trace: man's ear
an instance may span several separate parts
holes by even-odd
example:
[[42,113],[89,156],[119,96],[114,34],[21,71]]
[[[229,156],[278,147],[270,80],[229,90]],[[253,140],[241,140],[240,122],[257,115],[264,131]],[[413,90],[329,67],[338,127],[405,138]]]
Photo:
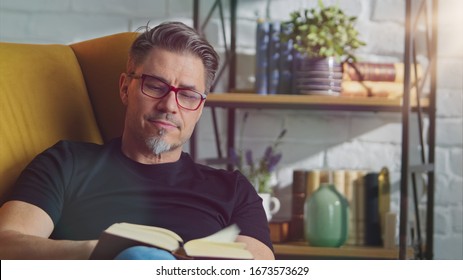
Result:
[[128,77],[126,73],[122,73],[120,76],[119,85],[119,92],[122,103],[126,106],[127,106],[128,102],[128,89],[129,81]]

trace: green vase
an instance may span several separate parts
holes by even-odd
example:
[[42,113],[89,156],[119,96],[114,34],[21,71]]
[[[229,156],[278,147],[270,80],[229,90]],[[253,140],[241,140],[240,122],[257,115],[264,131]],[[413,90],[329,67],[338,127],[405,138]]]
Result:
[[307,198],[304,208],[304,231],[306,239],[311,246],[326,247],[338,247],[343,245],[347,241],[348,227],[348,202],[336,189],[333,184],[322,184],[311,196]]

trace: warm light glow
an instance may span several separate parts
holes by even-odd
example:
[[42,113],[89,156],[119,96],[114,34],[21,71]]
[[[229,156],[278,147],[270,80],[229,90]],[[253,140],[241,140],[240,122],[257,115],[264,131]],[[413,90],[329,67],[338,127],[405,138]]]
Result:
[[451,1],[445,0],[447,1],[439,1],[438,29],[439,47],[445,48],[445,53],[441,53],[441,55],[450,56],[454,56],[463,57],[463,36],[460,35],[463,34],[463,18],[460,11],[463,11],[463,1],[457,1],[455,0]]

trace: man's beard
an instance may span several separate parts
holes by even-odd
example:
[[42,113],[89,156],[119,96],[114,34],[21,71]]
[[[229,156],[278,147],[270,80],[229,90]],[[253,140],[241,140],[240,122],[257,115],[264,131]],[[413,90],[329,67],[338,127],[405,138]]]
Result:
[[[173,143],[169,144],[164,138],[164,137],[167,132],[164,128],[158,131],[158,135],[148,137],[145,141],[148,148],[155,156],[159,156],[163,153],[175,150],[185,144],[188,140],[188,138],[184,139],[180,139],[180,143]],[[156,116],[150,116],[147,120],[165,119],[179,126],[178,122],[174,120],[171,114],[166,114],[165,117],[161,116],[162,117]]]
[[150,137],[145,140],[147,146],[152,152],[155,156],[158,156],[163,153],[171,150],[172,149],[172,145],[166,142],[163,138],[163,136],[165,132],[165,130],[161,130],[160,132],[159,130],[159,135],[157,136]]

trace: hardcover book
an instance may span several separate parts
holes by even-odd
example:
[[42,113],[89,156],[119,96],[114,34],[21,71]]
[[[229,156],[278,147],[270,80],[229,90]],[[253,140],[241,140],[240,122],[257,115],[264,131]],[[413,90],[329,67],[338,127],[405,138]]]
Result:
[[304,217],[304,204],[306,196],[306,170],[293,170],[292,197],[292,205],[291,220],[289,230],[289,236],[290,240],[295,241],[299,241],[304,240],[304,233],[303,229]]
[[255,77],[255,87],[256,93],[261,94],[268,94],[268,57],[269,37],[270,27],[269,22],[262,19],[257,20],[256,39],[256,54]]
[[[404,63],[384,63],[362,62],[356,62],[352,63],[343,63],[343,81],[383,81],[403,83],[404,79],[404,75],[405,71],[404,67]],[[421,65],[417,64],[416,67],[416,75],[419,81],[423,74]],[[414,65],[412,65],[411,74],[412,72],[411,79],[412,82],[416,80],[415,73]]]
[[349,204],[349,212],[350,210],[349,219],[349,225],[348,238],[346,242],[347,245],[365,245],[364,237],[365,225],[365,202],[364,179],[365,171],[359,170],[347,170],[345,173],[345,196]]
[[341,169],[337,170],[334,170],[332,171],[333,175],[333,183],[337,191],[344,197],[346,197],[345,184],[345,175],[346,171]]
[[389,171],[387,167],[383,167],[380,172],[378,178],[378,207],[380,218],[380,222],[381,232],[383,239],[384,244],[387,234],[386,233],[386,224],[387,216],[390,211],[390,199],[391,201],[390,195],[391,189],[389,175]]
[[[342,81],[342,87],[341,96],[358,97],[379,97],[391,99],[402,97],[404,92],[404,83],[381,81],[376,82],[372,81]],[[416,98],[416,87],[411,87],[411,98]]]
[[366,173],[365,171],[358,171],[358,178],[355,182],[355,192],[356,214],[355,212],[356,218],[356,245],[365,245],[365,192],[364,177]]
[[268,55],[268,94],[278,94],[278,88],[280,71],[279,67],[280,55],[280,26],[281,28],[280,22],[276,21],[270,23],[270,25]]
[[364,176],[365,203],[365,236],[364,234],[365,241],[365,245],[370,246],[382,246],[382,238],[381,233],[379,205],[378,203],[379,199],[379,182],[378,178],[380,173],[374,172],[370,172]]
[[288,240],[289,228],[290,222],[285,220],[275,221],[277,220],[273,220],[269,223],[270,235],[271,241],[274,243],[279,243],[284,242]]
[[347,245],[358,245],[357,238],[358,219],[357,210],[358,206],[356,196],[356,182],[359,176],[359,172],[355,170],[347,170],[345,173],[345,195],[350,207],[349,206],[348,238],[346,242]]
[[237,225],[232,225],[204,238],[196,239],[184,242],[180,236],[170,230],[158,227],[127,223],[117,223],[112,225],[102,233],[96,246],[89,259],[113,259],[123,250],[130,247],[140,245],[149,246],[165,250],[172,253],[177,259],[253,259],[252,255],[245,247],[245,243],[234,242],[239,233],[239,229]]
[[[280,42],[280,46],[279,65],[278,63],[279,70],[278,93],[281,94],[292,94],[292,75],[293,53],[293,41],[288,39],[288,42]],[[280,28],[282,33],[286,33],[291,32],[288,24],[281,24]]]

